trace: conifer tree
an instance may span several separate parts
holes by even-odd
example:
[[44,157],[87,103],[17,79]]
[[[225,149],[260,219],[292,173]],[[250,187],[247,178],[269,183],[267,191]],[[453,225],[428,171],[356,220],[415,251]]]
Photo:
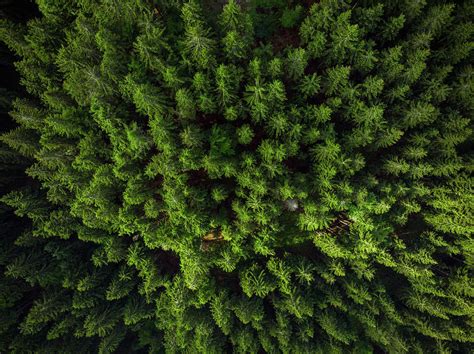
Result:
[[468,353],[474,351],[473,232],[473,59],[474,8],[469,1],[304,1],[254,0],[246,2],[107,0],[54,1],[36,0],[40,12],[26,24],[6,19],[0,21],[0,40],[16,56],[15,65],[25,92],[10,90],[0,102],[3,116],[8,110],[12,119],[0,130],[0,222],[6,236],[0,240],[0,352],[192,352],[200,353],[247,352],[322,353],[337,352],[372,353],[451,352]]

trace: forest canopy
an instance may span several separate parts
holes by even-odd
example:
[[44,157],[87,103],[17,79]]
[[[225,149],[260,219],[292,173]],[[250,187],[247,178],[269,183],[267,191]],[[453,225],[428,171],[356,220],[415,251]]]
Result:
[[13,64],[21,87],[10,83],[2,85],[0,149],[0,352],[71,353],[145,352],[154,353],[470,353],[474,352],[474,166],[473,143],[474,83],[474,5],[473,1],[289,0],[38,0],[28,22],[5,11],[0,22],[2,67],[14,81]]

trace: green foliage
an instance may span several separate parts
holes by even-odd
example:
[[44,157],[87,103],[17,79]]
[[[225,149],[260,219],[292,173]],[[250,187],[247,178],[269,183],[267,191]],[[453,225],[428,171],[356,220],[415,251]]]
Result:
[[0,21],[0,40],[17,55],[15,65],[26,93],[6,92],[1,111],[11,113],[0,133],[0,223],[5,235],[0,241],[0,352],[118,352],[221,353],[225,352],[342,353],[473,352],[473,342],[473,162],[473,6],[467,1],[295,1],[265,0],[214,2],[193,0],[187,1],[37,0],[41,14],[24,25],[6,20]]
[[283,11],[282,16],[280,20],[281,21],[281,25],[285,28],[290,28],[295,27],[301,18],[303,12],[303,8],[301,5],[297,5],[293,8],[288,8]]

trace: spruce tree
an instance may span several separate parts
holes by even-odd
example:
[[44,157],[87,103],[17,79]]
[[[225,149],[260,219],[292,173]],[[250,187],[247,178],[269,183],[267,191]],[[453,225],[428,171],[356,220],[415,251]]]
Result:
[[0,134],[1,192],[0,221],[4,229],[0,257],[0,352],[186,352],[355,353],[470,352],[474,351],[473,231],[473,60],[474,8],[470,1],[299,1],[255,0],[244,2],[101,0],[36,0],[40,12],[25,25],[13,18],[0,20],[0,40],[16,55],[15,64],[24,91],[6,93],[0,103],[13,119]]

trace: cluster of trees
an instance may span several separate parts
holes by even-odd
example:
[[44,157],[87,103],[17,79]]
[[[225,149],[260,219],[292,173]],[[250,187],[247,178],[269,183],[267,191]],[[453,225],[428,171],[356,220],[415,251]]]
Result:
[[18,56],[15,65],[27,94],[5,102],[16,125],[5,128],[0,138],[1,183],[0,312],[0,350],[15,352],[97,352],[129,351],[170,352],[371,353],[473,352],[474,348],[474,221],[473,136],[474,90],[472,1],[273,1],[228,1],[222,6],[194,0],[36,0],[41,14],[24,25],[2,19],[0,23],[0,39]]

